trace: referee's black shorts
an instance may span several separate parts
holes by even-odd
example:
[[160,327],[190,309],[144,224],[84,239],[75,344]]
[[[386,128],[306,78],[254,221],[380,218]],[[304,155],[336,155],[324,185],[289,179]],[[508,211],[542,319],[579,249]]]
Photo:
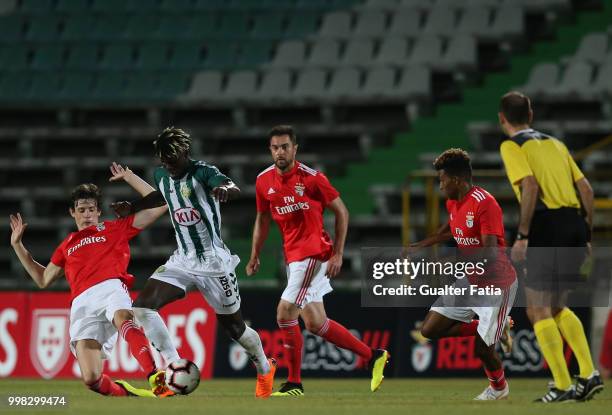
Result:
[[527,273],[524,286],[540,291],[561,291],[570,290],[575,287],[577,283],[581,282],[580,269],[586,257],[587,233],[586,221],[577,209],[571,208],[562,208],[558,209],[549,209],[535,212],[532,221],[529,234],[529,243],[527,253]]

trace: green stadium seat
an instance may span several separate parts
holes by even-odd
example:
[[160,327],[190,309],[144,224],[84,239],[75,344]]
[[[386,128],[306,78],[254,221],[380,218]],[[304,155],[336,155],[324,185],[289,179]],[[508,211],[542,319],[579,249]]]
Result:
[[127,12],[142,13],[155,13],[159,10],[160,4],[160,0],[128,0],[126,6]]
[[75,14],[66,18],[63,31],[60,38],[67,41],[82,41],[91,38],[91,32],[96,22],[96,18],[92,15],[82,14]]
[[249,24],[249,15],[244,12],[229,12],[221,15],[218,26],[215,31],[215,35],[228,38],[235,37],[243,37],[248,35],[250,29]]
[[204,46],[201,42],[194,41],[190,42],[183,41],[175,44],[172,48],[173,54],[172,52],[169,66],[175,69],[195,69],[203,66]]
[[110,15],[102,15],[97,18],[91,33],[90,37],[95,40],[117,40],[123,38],[124,36],[128,20],[126,15],[108,14]]
[[262,40],[243,41],[240,45],[240,51],[238,54],[236,61],[236,66],[243,68],[251,68],[269,61],[271,58],[271,52],[274,44],[270,41]]
[[169,65],[169,49],[167,44],[157,42],[153,43],[147,43],[140,47],[137,52],[138,54],[138,66],[144,70],[155,70],[164,68]]
[[160,10],[167,12],[178,12],[193,11],[194,5],[192,0],[161,0],[160,5]]
[[85,0],[58,0],[55,10],[61,13],[82,13],[88,11],[90,8],[90,3]]
[[236,56],[236,45],[231,42],[215,42],[207,45],[206,50],[205,66],[208,68],[217,69],[223,69],[231,67],[234,64]]
[[226,0],[194,0],[194,7],[198,10],[224,10],[228,8],[230,2]]
[[20,16],[11,15],[7,16],[0,16],[0,42],[15,42],[20,40],[23,38],[25,26],[25,19]]
[[158,87],[158,76],[153,73],[141,72],[129,74],[127,81],[127,84],[124,91],[124,99],[127,100],[143,101],[152,99],[155,95]]
[[193,16],[188,14],[165,14],[162,16],[156,36],[162,40],[185,39],[201,39],[212,36],[215,30],[217,17],[216,13],[207,13],[205,14],[198,14]]
[[159,16],[154,14],[138,14],[131,17],[127,23],[125,33],[126,38],[131,40],[134,39],[145,39],[152,38],[158,32],[160,21]]
[[300,38],[310,34],[315,33],[318,29],[318,24],[320,13],[312,11],[301,11],[299,12],[295,12],[290,14],[286,29],[284,34],[285,38]]
[[324,10],[330,8],[329,1],[330,0],[296,0],[295,7],[299,9],[320,9]]
[[32,79],[28,97],[30,100],[37,101],[47,102],[55,100],[59,94],[62,83],[61,77],[56,73],[45,72],[41,73],[35,73]]
[[75,73],[63,72],[63,85],[58,95],[58,100],[74,101],[78,102],[85,99],[89,99],[94,82],[94,75],[89,72],[73,72]]
[[9,102],[22,101],[24,97],[28,94],[31,82],[31,76],[25,72],[20,72],[18,73],[4,73],[0,79],[0,102]]
[[22,71],[29,68],[32,57],[32,52],[31,48],[23,44],[17,44],[15,45],[6,45],[0,48],[0,68],[5,71]]
[[20,11],[27,13],[46,13],[52,10],[53,6],[54,0],[21,0],[20,5]]
[[27,24],[28,29],[25,35],[26,39],[32,41],[54,41],[59,37],[61,20],[57,16],[51,15],[42,15],[30,18]]
[[265,12],[255,15],[254,21],[252,35],[258,37],[280,38],[283,37],[285,16],[284,13],[274,12]]
[[134,50],[132,44],[109,44],[104,48],[99,67],[105,69],[128,69],[134,67]]
[[99,47],[94,44],[84,43],[73,46],[69,50],[65,65],[65,68],[69,70],[91,70],[95,69],[98,63],[99,55]]
[[181,72],[168,72],[159,78],[159,83],[158,83],[155,96],[163,100],[167,100],[175,98],[186,92],[189,82],[190,77],[188,74]]
[[126,8],[126,0],[93,0],[91,7],[93,11],[97,12],[110,13],[116,13],[124,11]]
[[110,72],[100,72],[95,81],[91,96],[94,101],[116,101],[122,97],[126,85],[124,73]]
[[61,44],[51,44],[49,45],[40,46],[35,49],[31,64],[31,69],[46,71],[59,69],[63,66],[65,59],[65,47]]

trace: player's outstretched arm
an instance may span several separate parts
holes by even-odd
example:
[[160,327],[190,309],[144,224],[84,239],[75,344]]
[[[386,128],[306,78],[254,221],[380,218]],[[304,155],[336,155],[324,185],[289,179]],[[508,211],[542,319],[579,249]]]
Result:
[[139,193],[143,197],[155,191],[155,189],[148,183],[132,171],[129,167],[125,166],[125,167],[115,162],[110,166],[111,176],[109,180],[110,182],[123,180]]
[[410,244],[410,247],[415,248],[423,248],[432,246],[441,243],[446,242],[452,239],[452,235],[449,223],[447,222],[439,228],[436,233],[420,241]]
[[219,186],[213,188],[211,192],[214,198],[218,200],[223,203],[238,197],[240,193],[240,189],[237,187],[235,183],[230,180],[226,180]]
[[347,234],[349,218],[349,214],[348,210],[340,197],[338,197],[325,206],[335,214],[335,227],[333,255],[328,262],[326,274],[329,278],[332,278],[339,274],[343,260],[343,253]]
[[266,212],[258,212],[256,218],[253,233],[251,257],[246,267],[246,272],[247,276],[251,276],[257,273],[260,265],[259,256],[269,232],[271,217],[270,211]]
[[63,276],[63,268],[60,267],[50,262],[46,267],[34,260],[30,252],[24,247],[22,240],[23,235],[27,226],[18,212],[16,215],[10,215],[11,235],[11,245],[16,253],[18,258],[25,269],[37,285],[41,288],[45,288],[57,279]]

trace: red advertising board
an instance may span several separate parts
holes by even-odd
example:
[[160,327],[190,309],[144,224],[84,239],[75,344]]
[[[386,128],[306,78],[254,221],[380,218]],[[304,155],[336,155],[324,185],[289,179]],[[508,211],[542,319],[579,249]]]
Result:
[[[2,292],[0,296],[0,377],[74,378],[80,376],[78,364],[69,349],[69,307],[70,301],[68,293]],[[191,293],[186,298],[165,307],[161,313],[181,357],[194,361],[201,370],[203,379],[212,377],[216,336],[216,320],[214,312],[199,293]],[[138,378],[144,376],[136,360],[131,356],[127,343],[120,338],[105,365],[105,372],[114,378]],[[159,365],[163,365],[163,358],[154,350],[155,359]]]

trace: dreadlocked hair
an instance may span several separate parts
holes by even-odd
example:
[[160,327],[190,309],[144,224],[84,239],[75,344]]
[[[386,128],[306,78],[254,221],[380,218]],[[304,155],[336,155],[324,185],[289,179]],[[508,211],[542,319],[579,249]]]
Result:
[[153,143],[155,151],[155,155],[160,158],[166,158],[175,159],[184,154],[189,154],[191,147],[191,136],[183,130],[172,126],[164,129],[157,137]]

